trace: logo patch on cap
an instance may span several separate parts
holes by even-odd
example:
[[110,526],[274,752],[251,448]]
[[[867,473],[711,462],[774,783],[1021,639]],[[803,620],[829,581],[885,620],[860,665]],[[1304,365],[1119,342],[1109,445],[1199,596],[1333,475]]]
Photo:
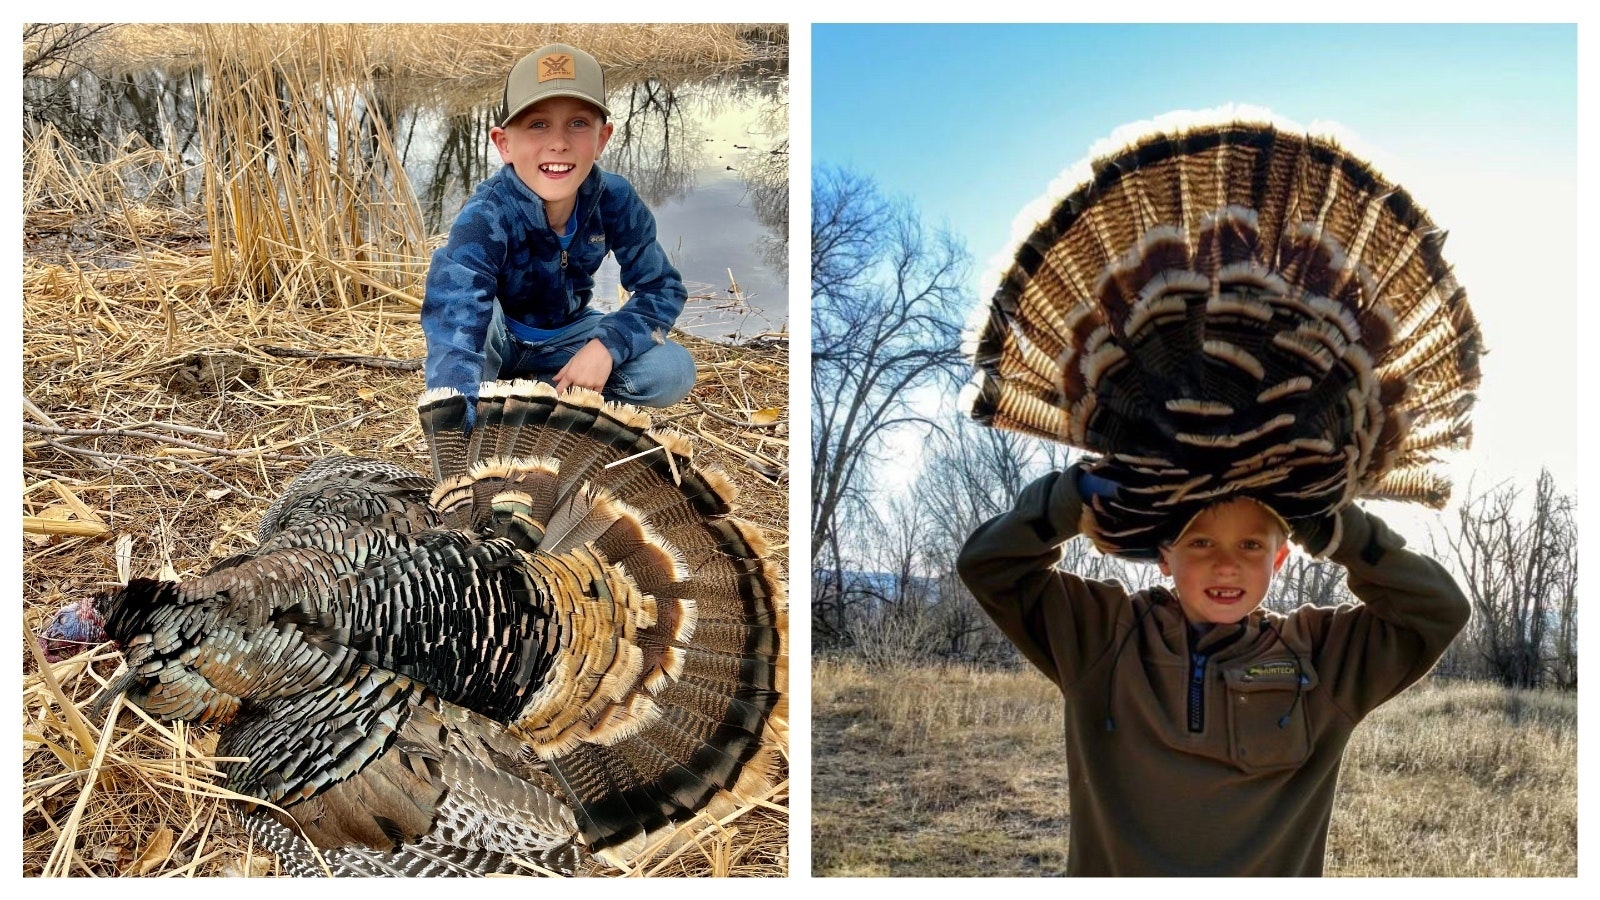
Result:
[[572,79],[576,77],[573,58],[570,54],[562,53],[554,53],[539,59],[537,82],[541,83],[556,79]]

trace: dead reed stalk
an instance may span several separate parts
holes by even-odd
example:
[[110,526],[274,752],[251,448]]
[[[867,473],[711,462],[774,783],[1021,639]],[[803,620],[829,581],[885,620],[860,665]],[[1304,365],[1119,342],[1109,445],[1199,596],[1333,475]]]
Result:
[[285,289],[320,297],[334,308],[346,308],[379,292],[417,300],[426,266],[426,240],[421,213],[391,141],[384,103],[372,88],[361,42],[339,39],[344,26],[316,26],[297,31],[294,42],[279,43],[265,27],[239,26],[225,34],[207,26],[202,63],[208,83],[201,136],[206,150],[205,193],[215,213],[210,219],[214,279],[217,285],[238,284],[262,301]]
[[329,55],[366,59],[370,75],[385,71],[454,80],[501,79],[518,57],[545,43],[559,42],[581,47],[609,67],[675,64],[735,64],[751,58],[748,38],[787,41],[783,26],[692,23],[408,24],[404,23],[330,25],[298,24],[143,24],[118,26],[97,57],[97,65],[124,72],[153,67],[182,68],[192,66],[207,54],[208,39],[230,44],[243,40],[261,40],[289,48],[286,53],[316,64],[322,55],[304,40],[308,31],[324,30]]

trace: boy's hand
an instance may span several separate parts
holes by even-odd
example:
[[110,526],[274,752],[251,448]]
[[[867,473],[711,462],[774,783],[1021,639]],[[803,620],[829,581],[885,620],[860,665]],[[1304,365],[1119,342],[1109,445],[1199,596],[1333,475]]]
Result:
[[1326,557],[1337,531],[1339,512],[1297,519],[1291,523],[1291,539],[1300,545],[1303,550],[1314,558],[1321,559]]
[[613,361],[609,350],[597,339],[592,339],[583,346],[555,376],[555,388],[562,392],[572,385],[602,392],[613,369]]
[[1120,485],[1113,481],[1092,474],[1079,462],[1068,469],[1068,473],[1075,478],[1075,486],[1081,499],[1087,503],[1091,498],[1099,497],[1105,500],[1119,499]]

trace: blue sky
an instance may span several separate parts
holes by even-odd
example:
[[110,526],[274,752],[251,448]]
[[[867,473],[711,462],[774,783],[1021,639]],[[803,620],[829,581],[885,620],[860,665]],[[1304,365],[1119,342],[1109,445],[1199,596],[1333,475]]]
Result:
[[1572,172],[1576,153],[1576,30],[1569,26],[947,25],[817,26],[813,30],[813,161],[848,164],[876,175],[886,188],[913,196],[926,214],[979,237],[998,229],[1003,244],[1013,212],[1040,193],[1059,170],[1081,157],[1090,144],[1124,123],[1179,109],[1203,109],[1231,102],[1261,105],[1299,122],[1334,118],[1395,154],[1416,157],[1458,151],[1464,139],[1480,158],[1528,158]]
[[1409,190],[1451,234],[1445,249],[1479,316],[1488,342],[1473,450],[1452,468],[1460,485],[1477,470],[1480,489],[1507,477],[1531,484],[1541,465],[1548,465],[1569,493],[1577,487],[1577,37],[1575,26],[1230,25],[817,25],[812,30],[812,159],[814,166],[841,165],[872,176],[888,192],[910,198],[928,222],[945,225],[963,237],[974,259],[973,298],[987,300],[981,274],[1009,255],[1016,215],[1049,188],[1053,179],[1119,126],[1176,110],[1249,103],[1305,125],[1330,121],[1354,136],[1380,169]]

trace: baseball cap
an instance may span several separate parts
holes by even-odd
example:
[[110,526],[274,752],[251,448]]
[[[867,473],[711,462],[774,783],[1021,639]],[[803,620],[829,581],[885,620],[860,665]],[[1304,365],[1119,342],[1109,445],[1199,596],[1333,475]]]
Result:
[[1215,507],[1239,500],[1249,501],[1264,510],[1281,527],[1284,537],[1288,538],[1292,532],[1292,528],[1282,515],[1270,505],[1257,498],[1245,495],[1235,495],[1207,506],[1192,515],[1173,539],[1173,544],[1180,540],[1183,536],[1203,514]]
[[605,103],[604,77],[599,64],[591,54],[565,44],[551,44],[542,47],[525,56],[513,67],[506,80],[498,124],[502,128],[525,109],[538,101],[552,97],[572,97],[584,100],[596,106],[609,118],[610,112]]

